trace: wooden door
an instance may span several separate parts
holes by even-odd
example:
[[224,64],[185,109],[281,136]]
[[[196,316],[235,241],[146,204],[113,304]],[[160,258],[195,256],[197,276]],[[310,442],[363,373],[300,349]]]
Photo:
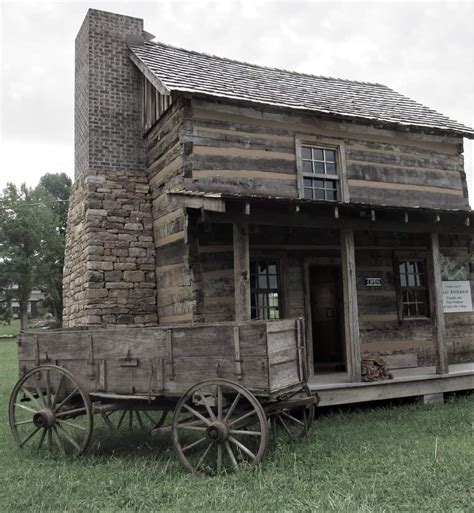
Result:
[[309,284],[311,308],[313,349],[314,363],[315,370],[345,370],[345,362],[342,335],[343,315],[341,270],[335,266],[310,266],[309,271]]

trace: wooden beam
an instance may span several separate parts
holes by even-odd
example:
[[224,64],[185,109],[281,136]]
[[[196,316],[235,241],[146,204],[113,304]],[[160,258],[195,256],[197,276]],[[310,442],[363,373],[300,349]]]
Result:
[[361,362],[360,349],[359,326],[355,261],[354,238],[352,229],[342,229],[340,233],[342,271],[343,283],[344,323],[344,333],[346,352],[346,358],[348,377],[351,382],[361,382]]
[[439,249],[439,237],[438,233],[431,233],[430,241],[429,264],[428,266],[430,275],[429,284],[429,291],[433,321],[433,338],[436,356],[436,374],[449,374],[448,364],[445,322],[442,298],[442,288],[441,269]]
[[235,321],[242,321],[250,320],[251,316],[250,272],[249,249],[249,227],[245,224],[233,224],[233,240],[234,262],[235,307]]

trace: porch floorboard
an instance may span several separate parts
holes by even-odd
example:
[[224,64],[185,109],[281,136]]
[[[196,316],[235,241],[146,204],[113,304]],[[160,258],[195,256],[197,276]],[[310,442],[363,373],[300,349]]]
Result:
[[320,406],[338,405],[406,397],[421,396],[432,394],[474,389],[474,363],[453,364],[449,366],[449,374],[437,375],[434,367],[420,367],[391,370],[394,377],[390,380],[371,382],[349,383],[346,372],[324,373],[311,376],[308,383],[311,391],[317,392],[320,397]]

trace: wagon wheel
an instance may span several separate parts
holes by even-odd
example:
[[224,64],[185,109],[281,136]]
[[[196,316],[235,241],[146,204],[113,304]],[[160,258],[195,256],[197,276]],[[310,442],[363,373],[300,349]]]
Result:
[[[292,407],[291,400],[274,414],[270,418],[273,430],[276,437],[288,440],[296,440],[307,435],[313,424],[315,416],[315,404],[312,402],[308,404],[302,404]],[[306,396],[311,399],[311,393],[305,389]]]
[[231,471],[237,471],[247,465],[256,465],[260,463],[266,451],[268,443],[268,425],[263,408],[253,394],[241,385],[222,379],[214,379],[200,382],[192,387],[180,400],[175,409],[172,428],[173,444],[179,460],[187,469],[196,474],[216,475]]
[[101,412],[101,416],[104,422],[111,431],[114,432],[118,431],[122,426],[129,429],[131,431],[137,429],[149,432],[162,426],[166,419],[168,413],[167,411],[163,411],[132,409],[126,409],[122,410],[116,410],[108,412]]
[[17,382],[10,397],[9,410],[9,416],[10,426],[15,440],[20,447],[29,446],[40,448],[44,446],[51,450],[59,449],[59,452],[81,454],[86,450],[90,441],[93,429],[93,416],[92,407],[88,396],[72,373],[63,368],[51,365],[45,365],[33,369],[28,372]]

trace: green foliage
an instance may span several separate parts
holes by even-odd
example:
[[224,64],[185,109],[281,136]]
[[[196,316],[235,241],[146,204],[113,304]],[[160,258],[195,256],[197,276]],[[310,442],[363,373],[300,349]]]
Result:
[[33,189],[23,184],[20,188],[9,182],[0,197],[0,288],[4,293],[17,298],[19,302],[22,321],[22,329],[26,328],[27,303],[33,288],[38,286],[45,294],[48,302],[58,319],[61,319],[62,309],[62,271],[64,259],[64,246],[67,212],[67,201],[71,185],[70,179],[64,174],[57,175],[47,174],[42,177],[39,185]]
[[81,458],[70,458],[17,448],[10,433],[6,414],[9,394],[18,376],[15,344],[0,342],[0,490],[0,512],[69,511],[114,512],[118,511],[211,512],[357,512],[361,513],[406,512],[472,512],[472,471],[473,451],[471,426],[474,397],[459,398],[444,405],[427,406],[415,405],[338,413],[319,417],[308,439],[289,444],[273,440],[261,466],[235,475],[205,478],[190,475],[178,463],[168,435],[153,437],[128,432],[128,425],[111,436],[98,414],[94,420],[94,443],[91,452]]

